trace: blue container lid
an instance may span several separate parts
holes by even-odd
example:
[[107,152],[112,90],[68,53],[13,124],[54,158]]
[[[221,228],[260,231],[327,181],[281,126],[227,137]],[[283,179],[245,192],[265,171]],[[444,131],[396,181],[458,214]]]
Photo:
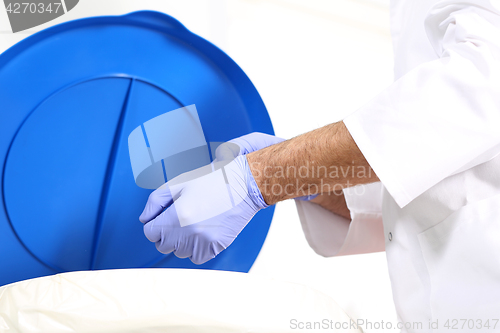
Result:
[[243,71],[223,52],[210,43],[189,31],[172,17],[159,12],[141,11],[122,16],[93,17],[64,23],[42,31],[22,41],[0,55],[0,142],[1,200],[4,208],[0,212],[0,285],[30,278],[68,271],[98,269],[151,267],[200,268],[247,272],[256,258],[265,239],[274,211],[273,207],[259,212],[228,249],[209,262],[197,267],[188,260],[162,254],[145,238],[138,218],[151,191],[136,186],[128,153],[127,136],[141,124],[168,111],[192,104],[196,106],[207,142],[223,142],[254,131],[274,134],[266,109],[257,91]]

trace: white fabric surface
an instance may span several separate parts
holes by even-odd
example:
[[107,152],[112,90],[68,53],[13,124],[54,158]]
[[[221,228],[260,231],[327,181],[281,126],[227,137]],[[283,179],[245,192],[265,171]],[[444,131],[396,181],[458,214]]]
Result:
[[[355,230],[383,222],[385,246],[395,303],[400,322],[408,325],[401,332],[448,332],[457,320],[456,332],[500,331],[500,325],[484,327],[498,320],[500,305],[500,164],[500,13],[500,3],[495,0],[470,1],[400,0],[391,3],[391,26],[395,55],[395,83],[364,107],[347,117],[344,121],[354,139],[383,184],[383,194],[377,198],[346,199],[349,207],[354,203],[356,210],[349,228],[336,215],[324,213],[321,222],[315,220],[320,215],[306,212],[319,209],[312,204],[301,216],[302,223],[308,225],[308,230],[346,236],[332,239],[329,248],[363,248],[364,237],[349,237],[345,230]],[[370,225],[360,212],[372,213],[378,201],[378,214],[371,214]],[[328,225],[328,229],[314,228],[310,225]],[[373,243],[380,239],[380,234],[375,231]],[[429,327],[429,322],[438,323],[437,327]],[[461,319],[467,320],[467,325],[462,325]],[[329,255],[341,254],[330,250]],[[470,320],[475,325],[471,331]]]
[[[299,323],[319,322],[323,325],[323,320],[349,324],[350,319],[330,297],[304,286],[268,279],[249,274],[219,271],[176,269],[129,269],[125,270],[115,270],[72,272],[18,282],[0,288],[0,332],[118,332],[122,333],[137,332],[217,332],[297,332]],[[303,331],[332,332],[336,330],[324,328]],[[355,329],[348,329],[341,332],[362,332]],[[297,319],[295,324],[290,322]]]

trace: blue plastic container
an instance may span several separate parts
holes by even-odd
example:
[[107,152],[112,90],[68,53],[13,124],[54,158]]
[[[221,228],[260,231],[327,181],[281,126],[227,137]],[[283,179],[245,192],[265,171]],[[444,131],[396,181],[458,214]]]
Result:
[[200,268],[247,272],[255,260],[266,237],[273,213],[274,207],[259,212],[230,247],[214,259],[198,267],[188,260],[162,254],[145,238],[138,218],[151,191],[139,187],[135,184],[128,154],[127,138],[132,130],[146,121],[166,112],[187,105],[196,104],[207,142],[222,142],[255,131],[273,134],[271,122],[260,96],[246,75],[227,55],[210,43],[189,31],[172,17],[158,12],[144,11],[121,16],[94,17],[69,22],[52,27],[27,38],[0,55],[0,182],[2,207],[0,211],[0,285],[25,279],[74,270],[150,267]]

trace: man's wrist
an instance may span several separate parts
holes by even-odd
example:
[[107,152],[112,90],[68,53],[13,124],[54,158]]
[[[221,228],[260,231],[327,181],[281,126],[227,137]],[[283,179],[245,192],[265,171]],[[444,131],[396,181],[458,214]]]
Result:
[[244,163],[246,167],[246,182],[248,194],[250,198],[258,209],[263,209],[269,206],[265,201],[259,188],[256,180],[252,173],[248,160],[246,155],[239,155],[236,159],[244,160],[243,164]]
[[265,178],[264,169],[265,165],[261,161],[259,150],[246,155],[247,161],[251,172],[257,186],[261,194],[263,199],[267,205],[273,205],[278,201],[274,201],[272,197],[267,189],[269,187],[269,183],[270,179]]
[[[313,195],[317,193],[327,193],[355,185],[370,183],[379,180],[354,141],[344,124],[340,122],[332,124],[283,142],[258,150],[246,155],[248,164],[252,175],[265,203],[271,205],[283,200]],[[319,198],[312,202],[317,202],[323,198]]]

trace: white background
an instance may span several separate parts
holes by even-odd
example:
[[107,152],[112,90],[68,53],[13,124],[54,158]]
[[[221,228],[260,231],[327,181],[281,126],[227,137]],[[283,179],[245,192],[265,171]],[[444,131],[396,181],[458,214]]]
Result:
[[[360,107],[392,82],[392,49],[389,31],[389,0],[150,0],[80,0],[79,4],[64,16],[35,28],[15,34],[11,32],[4,6],[0,6],[0,52],[29,35],[57,23],[87,16],[123,14],[135,10],[150,9],[162,11],[176,18],[192,31],[217,45],[238,63],[256,86],[268,109],[277,135],[287,139],[338,120]],[[397,322],[384,253],[333,258],[324,258],[317,255],[310,249],[303,235],[294,202],[279,203],[268,237],[251,273],[304,284],[328,294],[353,318],[379,322]]]

